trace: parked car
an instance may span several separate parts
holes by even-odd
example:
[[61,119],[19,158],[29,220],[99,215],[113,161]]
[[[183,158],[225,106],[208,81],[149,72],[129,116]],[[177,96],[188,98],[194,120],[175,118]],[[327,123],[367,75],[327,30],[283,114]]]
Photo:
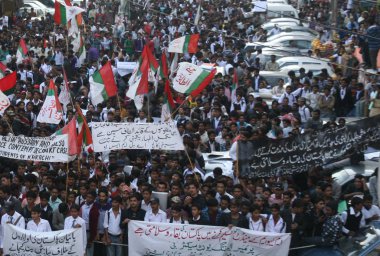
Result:
[[329,60],[325,59],[319,59],[303,56],[293,56],[291,57],[285,57],[277,59],[276,61],[279,65],[280,68],[283,68],[287,66],[296,65],[300,66],[307,65],[319,65],[324,67],[328,67],[329,65]]
[[48,7],[42,3],[38,1],[34,0],[24,0],[24,4],[23,7],[33,8],[35,10],[40,10],[45,14],[50,13],[48,14],[54,15],[55,9],[53,8]]
[[316,65],[312,64],[308,65],[303,64],[305,65],[291,65],[280,68],[280,71],[283,71],[288,72],[292,70],[293,71],[295,71],[296,75],[299,75],[299,70],[302,66],[304,68],[306,72],[310,72],[309,71],[313,72],[313,75],[317,75],[320,74],[322,69],[326,69],[328,74],[330,75],[330,76],[334,74],[334,72],[332,68],[328,65]]
[[269,21],[269,22],[263,24],[261,27],[268,32],[276,25],[281,29],[283,27],[295,27],[300,26],[298,22],[290,20],[286,22],[281,22],[281,23]]
[[292,51],[298,51],[302,54],[307,54],[307,53],[311,47],[311,44],[315,37],[310,35],[306,36],[297,36],[287,35],[276,39],[269,42],[259,42],[247,43],[245,47],[246,48],[250,48],[255,50],[259,49],[270,48],[275,50],[279,47],[284,47],[283,51],[284,50]]

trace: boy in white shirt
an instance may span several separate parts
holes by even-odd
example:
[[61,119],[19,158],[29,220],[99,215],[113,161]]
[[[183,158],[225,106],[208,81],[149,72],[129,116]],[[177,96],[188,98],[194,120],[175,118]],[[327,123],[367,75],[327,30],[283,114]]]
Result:
[[286,224],[285,222],[280,215],[280,206],[276,203],[271,206],[271,213],[268,217],[268,221],[265,227],[265,232],[281,233],[285,233],[286,231]]
[[80,228],[82,229],[83,239],[83,256],[86,251],[87,239],[86,228],[86,224],[84,219],[79,216],[80,206],[76,205],[72,205],[70,209],[70,216],[65,219],[64,226],[64,230],[75,228]]
[[41,218],[41,210],[40,206],[34,206],[32,209],[31,214],[32,220],[30,220],[27,224],[27,230],[38,232],[48,232],[52,231],[49,222],[46,220]]

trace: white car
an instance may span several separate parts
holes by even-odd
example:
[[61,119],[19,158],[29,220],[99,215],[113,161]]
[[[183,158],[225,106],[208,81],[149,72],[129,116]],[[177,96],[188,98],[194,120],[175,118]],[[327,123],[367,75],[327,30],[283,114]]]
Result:
[[288,72],[292,70],[293,72],[294,70],[297,76],[299,72],[299,70],[301,67],[305,69],[306,73],[310,71],[314,74],[312,75],[316,75],[320,74],[322,69],[326,69],[328,74],[330,75],[330,76],[334,74],[334,73],[333,69],[329,66],[328,65],[324,66],[320,65],[290,65],[279,69],[282,71]]
[[311,50],[311,45],[312,41],[316,38],[313,36],[296,36],[288,35],[276,39],[269,42],[259,42],[247,43],[245,47],[246,48],[248,47],[256,50],[259,49],[270,48],[275,50],[280,47],[285,47],[291,49],[291,48],[296,49],[303,54],[307,54],[309,50],[310,48]]
[[269,42],[275,40],[284,36],[292,36],[296,37],[301,36],[316,36],[310,32],[306,31],[295,31],[289,32],[283,31],[285,32],[281,32],[278,34],[267,37],[267,42]]
[[55,9],[53,8],[48,7],[40,2],[38,1],[33,1],[25,0],[24,3],[23,7],[25,7],[29,9],[33,8],[35,10],[40,10],[46,15],[48,13],[52,15],[54,15]]
[[291,22],[296,23],[298,25],[302,25],[300,20],[298,19],[287,17],[285,18],[276,18],[270,19],[268,23],[276,23],[278,24]]
[[268,32],[276,25],[280,28],[285,27],[295,27],[300,25],[297,22],[293,21],[289,21],[287,22],[278,23],[276,22],[268,22],[262,25],[261,27]]
[[213,170],[218,167],[222,169],[224,177],[225,176],[233,177],[233,163],[232,159],[229,155],[229,151],[224,151],[226,152],[219,152],[203,153],[202,155],[204,159],[205,163],[205,168],[204,168],[206,172],[205,177],[205,179],[210,176],[213,177]]
[[296,65],[300,66],[309,65],[318,65],[323,66],[323,68],[330,66],[329,64],[329,60],[327,59],[318,59],[309,57],[301,56],[293,56],[291,57],[285,57],[277,59],[276,61],[279,65],[280,69],[285,67],[288,66]]

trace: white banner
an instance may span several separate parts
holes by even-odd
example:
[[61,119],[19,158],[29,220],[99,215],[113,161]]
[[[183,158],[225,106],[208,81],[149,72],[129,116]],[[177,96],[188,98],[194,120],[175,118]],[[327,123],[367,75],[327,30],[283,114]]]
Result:
[[0,157],[10,158],[14,159],[47,162],[68,162],[68,135],[57,135],[59,136],[47,137],[33,137],[11,136],[0,136]]
[[128,225],[128,233],[129,255],[160,255],[175,256],[179,255],[214,256],[233,256],[260,255],[283,256],[288,255],[291,236],[290,234],[282,234],[261,232],[238,228],[219,227],[213,226],[192,225],[161,223],[152,223],[137,221],[130,221]]
[[83,243],[82,228],[49,232],[35,232],[23,229],[10,224],[4,224],[4,240],[3,245],[4,255],[17,256],[50,256],[54,255],[65,256],[83,256],[85,252]]
[[133,72],[138,66],[138,62],[119,62],[121,61],[117,62],[117,70],[119,75],[121,76],[125,76]]
[[92,133],[94,148],[94,152],[100,152],[123,149],[144,149],[167,150],[184,150],[183,142],[177,128],[174,123],[155,124],[153,123],[117,123],[97,122],[99,123],[92,122]]

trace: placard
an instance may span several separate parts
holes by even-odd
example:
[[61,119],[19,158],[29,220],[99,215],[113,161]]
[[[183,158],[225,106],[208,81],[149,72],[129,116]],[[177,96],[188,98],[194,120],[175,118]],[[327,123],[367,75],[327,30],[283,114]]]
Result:
[[184,150],[183,140],[179,133],[177,128],[174,123],[164,123],[160,124],[150,123],[120,123],[98,122],[92,124],[92,134],[95,152],[100,152],[123,149],[142,149],[165,150]]
[[84,249],[82,232],[82,228],[56,231],[52,232],[35,232],[23,229],[10,224],[4,224],[4,240],[3,245],[4,255],[19,256],[50,256],[54,255],[67,256],[84,256]]
[[191,255],[198,256],[233,256],[260,255],[283,256],[288,255],[291,237],[290,234],[271,233],[254,231],[235,227],[231,229],[227,227],[162,223],[153,223],[138,221],[130,221],[128,225],[128,233],[129,255],[155,255],[178,256],[187,256]]
[[274,140],[269,139],[243,142],[239,142],[238,147],[238,154],[240,175],[247,177],[267,177],[283,175],[291,175],[297,173],[305,172],[318,165],[322,166],[328,164],[336,162],[355,154],[362,152],[370,145],[376,146],[374,143],[380,144],[380,115],[373,117],[364,119],[348,123],[343,127],[332,128],[312,133],[308,133],[284,139]]
[[68,162],[68,135],[56,135],[58,136],[46,137],[34,137],[12,136],[0,136],[0,157],[11,158],[13,159],[26,160],[45,162]]

